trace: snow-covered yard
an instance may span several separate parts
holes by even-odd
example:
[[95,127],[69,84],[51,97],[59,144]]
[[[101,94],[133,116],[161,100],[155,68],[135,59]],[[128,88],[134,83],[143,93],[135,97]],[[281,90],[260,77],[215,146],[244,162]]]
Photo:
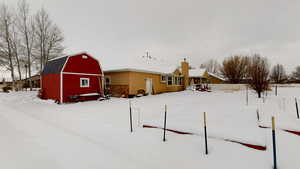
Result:
[[[280,130],[284,129],[300,131],[300,120],[297,120],[294,98],[300,94],[300,87],[279,88],[279,95],[274,97],[274,92],[269,92],[265,102],[261,99],[257,99],[255,93],[249,92],[249,103],[247,107],[245,91],[214,91],[210,93],[204,93],[192,91],[177,92],[131,99],[133,109],[133,133],[130,133],[129,120],[129,99],[114,98],[104,101],[94,101],[71,104],[58,105],[50,101],[44,101],[37,98],[35,92],[0,93],[0,168],[13,169],[97,169],[101,168],[106,169],[184,169],[272,169],[272,149],[271,130],[257,127],[260,126],[271,126],[271,116],[275,115],[277,124],[277,140],[278,166],[282,169],[295,169],[300,168],[299,162],[300,152],[300,136]],[[162,141],[163,131],[159,129],[142,128],[142,124],[163,127],[164,109],[166,103],[168,107],[167,128],[187,132],[194,133],[194,135],[181,135],[167,131],[167,142]],[[204,155],[205,150],[203,132],[203,111],[207,112],[208,121],[207,122],[209,155]],[[257,150],[232,142],[224,141],[224,139],[268,147],[266,151]],[[256,109],[260,111],[260,122],[257,121]]]

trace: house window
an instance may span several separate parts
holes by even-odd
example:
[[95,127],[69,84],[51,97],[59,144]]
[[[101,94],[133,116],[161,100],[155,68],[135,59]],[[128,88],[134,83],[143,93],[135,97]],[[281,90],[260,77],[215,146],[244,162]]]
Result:
[[179,80],[179,85],[183,85],[183,77],[180,77]]
[[168,85],[172,85],[173,83],[173,77],[172,76],[168,76]]
[[166,78],[167,78],[165,75],[161,75],[161,82],[166,82]]
[[109,77],[105,77],[105,87],[108,88],[111,84],[111,78]]
[[89,78],[80,78],[80,87],[89,87]]
[[179,85],[179,77],[176,76],[175,79],[174,85],[175,83],[175,85]]

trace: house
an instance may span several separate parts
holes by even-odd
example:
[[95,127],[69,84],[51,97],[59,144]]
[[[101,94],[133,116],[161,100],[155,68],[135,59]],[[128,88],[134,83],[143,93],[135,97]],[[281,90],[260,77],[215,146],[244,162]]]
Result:
[[40,97],[44,99],[50,99],[54,100],[59,103],[76,101],[80,101],[97,99],[103,95],[103,73],[99,61],[87,53],[83,51],[82,53],[60,57],[48,61],[45,66],[41,74],[41,86]]
[[31,76],[31,77],[20,80],[17,80],[15,83],[16,89],[20,90],[24,88],[29,88],[29,83],[31,80],[32,88],[40,88],[40,76],[41,75],[37,74],[33,76]]
[[225,83],[226,81],[226,79],[221,76],[214,73],[213,73],[206,71],[203,76],[203,78],[204,78],[206,79],[208,83],[214,84],[218,84]]
[[105,78],[105,84],[106,88],[113,96],[122,97],[132,97],[138,95],[149,95],[170,92],[183,91],[188,85],[188,73],[189,65],[185,58],[179,67],[177,64],[172,65],[167,63],[162,60],[147,56],[148,57],[144,57],[136,58],[133,63],[127,64],[114,69],[104,70]]
[[226,80],[222,77],[213,73],[209,72],[205,69],[201,68],[193,68],[189,70],[189,85],[199,85],[204,83],[217,84],[224,83],[225,81]]
[[5,67],[0,66],[0,91],[2,91],[4,90],[2,89],[7,87],[12,89],[13,88],[13,84],[11,76],[11,72]]
[[203,77],[206,72],[206,69],[198,68],[193,68],[189,70],[189,85],[198,85],[204,83],[206,83],[206,78]]

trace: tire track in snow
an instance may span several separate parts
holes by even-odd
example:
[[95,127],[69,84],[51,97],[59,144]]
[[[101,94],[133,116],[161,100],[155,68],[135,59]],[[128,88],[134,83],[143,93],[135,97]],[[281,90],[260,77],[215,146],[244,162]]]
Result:
[[[79,138],[91,144],[97,145],[97,146],[101,148],[105,148],[107,150],[111,151],[115,158],[115,153],[119,154],[118,155],[118,158],[126,164],[129,160],[130,162],[131,160],[130,165],[133,168],[139,169],[141,168],[137,165],[136,165],[139,160],[134,158],[131,154],[128,153],[126,154],[118,149],[106,144],[104,141],[95,140],[87,136],[81,134],[70,129],[63,127],[62,126],[50,121],[44,119],[29,113],[27,113],[23,111],[17,110],[20,108],[16,108],[15,106],[16,110],[9,108],[11,113],[12,112],[13,112],[19,115],[21,113],[27,117],[35,120],[40,122],[44,125],[46,125],[56,129],[63,132],[64,134]],[[147,168],[159,168],[156,166],[149,166],[149,163],[147,163]],[[5,117],[4,113],[1,112],[0,114]],[[6,104],[8,108],[10,106]],[[126,160],[123,159],[126,158]],[[145,163],[142,164],[145,165]]]

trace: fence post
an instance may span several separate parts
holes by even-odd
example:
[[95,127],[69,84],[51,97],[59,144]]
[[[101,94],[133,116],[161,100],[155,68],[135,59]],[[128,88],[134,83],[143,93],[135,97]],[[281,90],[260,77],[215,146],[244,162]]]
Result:
[[165,110],[164,123],[164,131],[163,140],[165,143],[166,139],[166,124],[167,110],[167,105],[165,105]]
[[205,153],[207,156],[208,152],[207,139],[207,135],[206,122],[206,112],[204,112],[204,126],[205,140]]
[[272,116],[272,133],[273,147],[273,158],[274,162],[273,160],[274,165],[274,169],[277,169],[277,161],[276,148],[276,144],[275,129],[275,118],[276,117]]
[[297,118],[299,119],[299,115],[298,106],[297,98],[295,98],[295,102],[297,114]]
[[129,103],[130,115],[130,131],[133,132],[132,121],[132,113],[131,102],[129,99]]
[[277,96],[277,84],[275,87],[275,96]]

